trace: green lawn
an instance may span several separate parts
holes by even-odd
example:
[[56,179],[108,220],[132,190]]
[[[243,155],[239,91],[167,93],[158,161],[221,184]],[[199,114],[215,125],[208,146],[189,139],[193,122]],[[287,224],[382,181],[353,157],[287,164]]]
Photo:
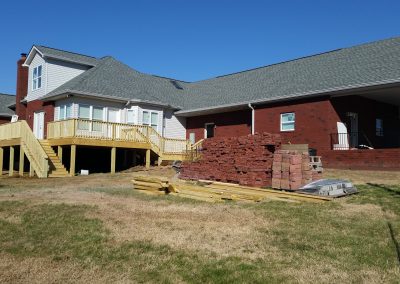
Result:
[[[102,205],[64,202],[62,198],[56,201],[43,196],[35,202],[14,196],[13,192],[23,194],[20,188],[1,187],[0,192],[0,256],[7,256],[9,263],[0,267],[0,282],[14,282],[10,275],[19,275],[22,283],[26,278],[19,274],[28,273],[21,267],[27,259],[49,262],[49,269],[55,269],[55,278],[45,278],[50,282],[84,282],[88,279],[82,276],[89,271],[99,271],[90,279],[94,282],[153,282],[174,283],[178,282],[201,283],[240,283],[307,282],[372,282],[399,283],[399,257],[395,243],[400,241],[400,186],[359,185],[359,194],[329,203],[290,203],[275,201],[255,203],[212,205],[168,197],[145,197],[128,189],[85,189],[80,191],[88,195],[101,194],[102,198],[115,198],[129,202],[139,199],[144,206],[194,206],[203,210],[220,210],[214,206],[226,208],[228,214],[232,210],[271,220],[271,226],[255,224],[254,246],[244,248],[242,253],[236,252],[221,254],[205,249],[193,249],[154,242],[144,239],[118,241],[114,229],[107,226],[102,218],[96,216],[102,209]],[[237,241],[235,233],[227,232],[220,244]],[[74,275],[58,272],[69,265],[79,268]],[[207,222],[199,221],[195,226],[208,226]],[[169,231],[161,227],[157,234],[165,234]],[[120,204],[113,209],[118,210]]]

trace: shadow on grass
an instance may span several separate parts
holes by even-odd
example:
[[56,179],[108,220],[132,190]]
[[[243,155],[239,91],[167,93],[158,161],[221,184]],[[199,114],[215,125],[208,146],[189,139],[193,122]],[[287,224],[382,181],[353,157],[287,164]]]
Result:
[[393,194],[391,195],[396,195],[400,196],[400,191],[396,190],[395,190],[392,188],[388,187],[384,185],[372,183],[366,183],[367,185],[375,187],[382,189],[388,193]]

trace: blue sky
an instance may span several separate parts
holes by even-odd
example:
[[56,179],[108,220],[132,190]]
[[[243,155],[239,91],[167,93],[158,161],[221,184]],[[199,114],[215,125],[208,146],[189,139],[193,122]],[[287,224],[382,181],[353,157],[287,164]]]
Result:
[[0,8],[0,33],[1,39],[0,52],[0,92],[15,94],[16,62],[21,52],[27,52],[34,43],[99,57],[111,55],[139,71],[189,81],[194,81],[266,65],[313,54],[395,36],[400,36],[400,1],[341,0],[297,1],[208,0],[128,1],[90,1],[78,0],[50,1],[2,1]]

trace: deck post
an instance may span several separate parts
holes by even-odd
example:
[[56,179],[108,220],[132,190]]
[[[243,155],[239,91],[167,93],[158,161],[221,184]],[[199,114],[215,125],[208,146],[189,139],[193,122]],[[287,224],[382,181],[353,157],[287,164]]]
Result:
[[161,166],[162,162],[163,161],[161,156],[159,156],[158,159],[157,164],[158,162],[158,166]]
[[57,155],[59,158],[59,159],[61,162],[62,164],[63,151],[62,146],[58,146],[57,149],[58,147],[57,151]]
[[132,160],[133,166],[136,166],[137,165],[137,161],[136,150],[133,150],[133,156]]
[[14,173],[14,146],[10,146],[9,161],[9,176],[12,177]]
[[30,163],[29,176],[29,177],[33,177],[34,175],[34,169],[32,165],[32,163]]
[[3,165],[4,151],[2,147],[0,147],[0,176],[2,176],[3,172]]
[[112,147],[111,150],[111,174],[115,174],[116,158],[116,147]]
[[76,145],[71,145],[71,149],[70,162],[70,176],[75,176],[75,170],[76,154]]
[[22,145],[20,146],[19,159],[19,176],[21,176],[22,177],[24,173],[24,154],[25,156],[24,151]]
[[147,149],[146,151],[145,166],[147,169],[150,168],[150,149]]

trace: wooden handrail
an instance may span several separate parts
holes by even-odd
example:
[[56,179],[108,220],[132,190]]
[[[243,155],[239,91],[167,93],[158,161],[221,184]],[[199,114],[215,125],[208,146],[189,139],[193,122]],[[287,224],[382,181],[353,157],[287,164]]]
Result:
[[48,161],[48,157],[42,147],[25,120],[22,120],[17,122],[0,125],[0,140],[20,139],[20,146],[23,147],[24,151],[37,175],[39,178],[47,177],[48,173],[49,166]]
[[94,139],[99,139],[125,141],[140,142],[145,142],[150,143],[151,149],[159,155],[166,154],[179,154],[186,155],[188,151],[192,150],[193,144],[192,146],[189,140],[183,139],[166,138],[161,136],[155,129],[150,126],[144,125],[136,125],[110,122],[96,121],[85,119],[71,119],[67,120],[55,121],[48,123],[47,139],[51,139],[72,137],[76,137]]

